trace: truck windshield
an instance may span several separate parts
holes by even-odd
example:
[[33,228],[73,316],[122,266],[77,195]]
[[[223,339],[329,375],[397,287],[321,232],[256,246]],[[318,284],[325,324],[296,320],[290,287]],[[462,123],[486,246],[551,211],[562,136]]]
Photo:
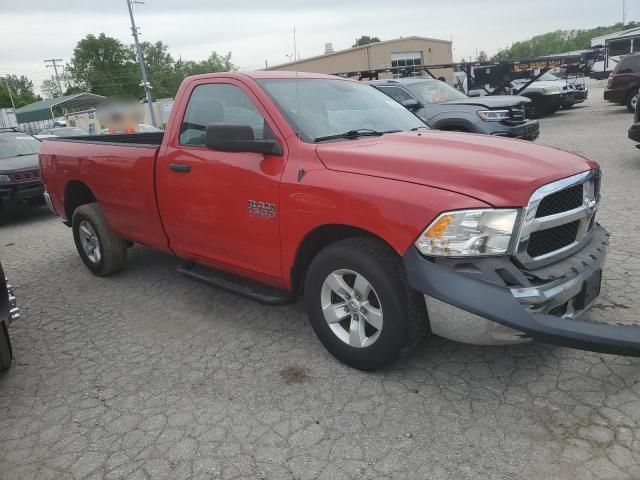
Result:
[[[333,136],[341,137],[347,132],[378,132],[407,131],[419,128],[426,128],[424,123],[394,100],[371,86],[351,81],[324,79],[270,79],[257,81],[278,107],[289,123],[303,141],[308,142]],[[346,135],[354,138],[359,135]]]
[[558,77],[549,71],[545,73],[540,77],[539,76],[539,80],[546,81],[551,81],[560,80],[562,79]]
[[26,134],[18,132],[0,133],[0,160],[33,154],[37,154],[40,149],[40,142],[35,138]]
[[447,84],[439,80],[426,80],[425,82],[413,83],[406,85],[412,93],[418,97],[422,102],[428,104],[439,103],[456,100],[467,99],[466,95]]

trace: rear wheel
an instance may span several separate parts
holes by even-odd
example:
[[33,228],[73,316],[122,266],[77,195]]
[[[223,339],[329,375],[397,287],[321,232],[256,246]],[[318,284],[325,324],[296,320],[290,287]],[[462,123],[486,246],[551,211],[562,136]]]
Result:
[[11,364],[13,357],[12,349],[9,335],[7,326],[5,321],[0,321],[0,371],[7,369]]
[[427,328],[426,309],[423,298],[409,287],[401,260],[387,245],[378,240],[366,238],[350,238],[328,246],[316,256],[309,267],[305,282],[305,302],[311,325],[319,339],[331,354],[344,363],[354,368],[369,371],[384,368],[412,349],[425,335]]
[[107,223],[97,203],[91,203],[77,208],[73,214],[72,227],[75,244],[81,258],[90,271],[98,276],[107,276],[122,270],[126,263],[127,254],[126,242],[114,235]]
[[636,89],[628,93],[626,100],[626,104],[627,108],[631,113],[635,112],[638,100],[639,95],[639,91],[640,90]]

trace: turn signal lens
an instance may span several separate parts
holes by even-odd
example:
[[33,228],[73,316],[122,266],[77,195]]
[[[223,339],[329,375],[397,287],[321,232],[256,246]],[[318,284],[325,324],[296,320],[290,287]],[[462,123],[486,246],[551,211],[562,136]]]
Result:
[[415,245],[423,255],[453,257],[502,255],[507,253],[518,215],[518,209],[478,209],[443,213],[430,225],[416,241]]
[[424,233],[424,237],[442,237],[450,223],[455,219],[454,215],[445,214],[440,216]]

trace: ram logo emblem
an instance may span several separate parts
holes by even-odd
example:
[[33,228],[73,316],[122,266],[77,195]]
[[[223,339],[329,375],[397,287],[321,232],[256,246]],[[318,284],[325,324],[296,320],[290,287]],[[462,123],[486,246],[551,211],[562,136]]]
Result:
[[277,213],[277,205],[273,203],[270,203],[252,200],[248,200],[248,208],[249,214],[256,216],[268,218],[275,218]]

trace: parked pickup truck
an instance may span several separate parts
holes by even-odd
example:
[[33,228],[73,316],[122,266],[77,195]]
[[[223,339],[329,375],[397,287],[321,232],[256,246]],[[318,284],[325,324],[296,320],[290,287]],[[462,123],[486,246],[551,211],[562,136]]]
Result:
[[600,352],[640,356],[640,327],[613,326],[577,320],[598,297],[609,236],[595,220],[600,200],[600,170],[597,163],[574,154],[522,141],[479,135],[428,130],[416,116],[376,89],[356,81],[330,76],[285,72],[207,74],[186,78],[179,90],[165,132],[45,140],[39,157],[49,205],[71,227],[77,249],[85,265],[97,276],[111,275],[125,267],[128,244],[139,243],[186,260],[179,271],[273,305],[291,302],[302,294],[312,327],[326,348],[341,361],[360,370],[383,368],[407,352],[428,333],[474,344],[509,344],[533,340]]

